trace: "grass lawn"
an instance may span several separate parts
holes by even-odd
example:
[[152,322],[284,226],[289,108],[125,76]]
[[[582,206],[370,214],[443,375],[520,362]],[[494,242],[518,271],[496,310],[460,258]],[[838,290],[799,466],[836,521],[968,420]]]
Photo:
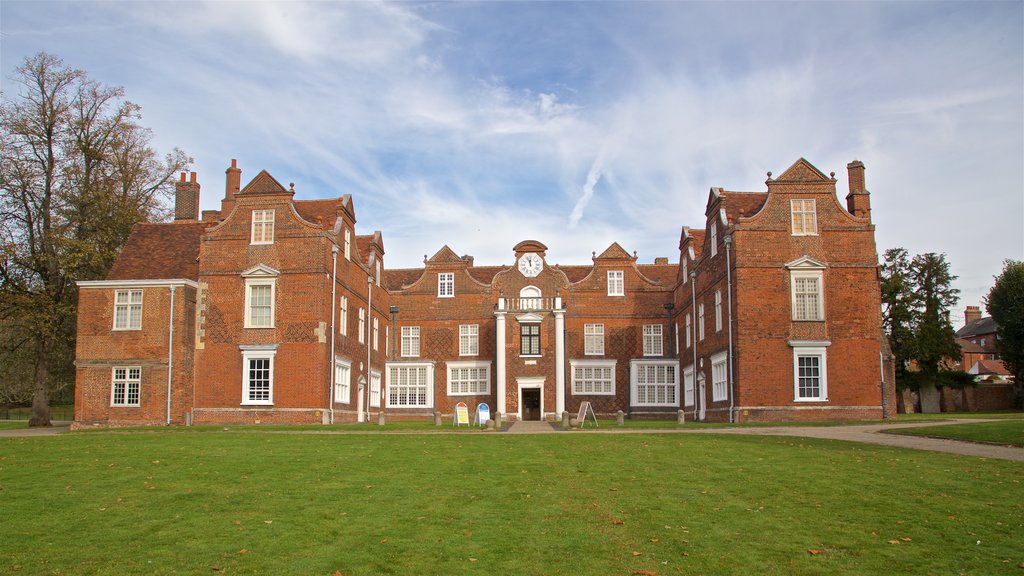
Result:
[[10,421],[4,420],[0,420],[0,430],[21,429],[28,428],[27,420],[16,420]]
[[50,437],[0,439],[0,571],[21,574],[388,574],[658,574],[1021,574],[1024,535],[1024,464],[802,438],[661,434],[592,435],[562,434],[340,435],[209,429],[182,433],[170,431],[73,433]]
[[920,427],[892,430],[888,432],[898,434],[944,438],[1019,446],[1024,447],[1024,419],[1007,419],[998,421],[970,423]]
[[1020,411],[999,411],[995,412],[959,412],[924,414],[926,413],[898,414],[896,421],[900,423],[908,422],[923,421],[945,420],[950,419],[1024,419],[1024,412]]

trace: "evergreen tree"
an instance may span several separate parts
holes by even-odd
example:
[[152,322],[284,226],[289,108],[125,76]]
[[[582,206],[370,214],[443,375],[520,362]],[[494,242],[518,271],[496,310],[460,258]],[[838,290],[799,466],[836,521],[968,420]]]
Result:
[[985,299],[986,308],[998,327],[997,331],[996,348],[1007,369],[1014,375],[1017,406],[1020,407],[1024,398],[1024,262],[1020,261],[1006,260],[1001,274],[995,278],[995,283]]

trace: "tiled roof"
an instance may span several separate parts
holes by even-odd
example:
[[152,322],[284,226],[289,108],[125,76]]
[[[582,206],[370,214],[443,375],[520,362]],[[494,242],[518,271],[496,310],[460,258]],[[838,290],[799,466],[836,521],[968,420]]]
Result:
[[956,336],[960,338],[967,338],[973,336],[996,334],[998,326],[991,317],[983,317],[967,324],[962,328],[956,332]]
[[984,354],[988,352],[979,345],[968,340],[960,338],[957,341],[962,353],[967,353]]
[[424,268],[416,268],[412,269],[385,269],[383,273],[383,281],[387,290],[401,290],[411,285],[421,278],[424,272]]
[[970,373],[979,375],[990,374],[994,374],[1006,376],[1010,374],[1002,361],[1003,360],[983,359],[975,363],[976,364],[970,368]]
[[108,280],[198,279],[198,261],[200,238],[206,229],[207,223],[194,223],[152,224],[136,224],[129,238],[107,276]]
[[734,223],[740,217],[749,217],[759,212],[763,206],[767,198],[767,193],[761,192],[745,192],[723,191],[721,193],[723,203],[729,222]]
[[575,283],[584,279],[595,267],[591,265],[569,265],[563,266],[559,265],[557,269],[563,272],[567,277],[570,282]]
[[500,272],[508,268],[504,266],[483,266],[479,267],[471,267],[467,269],[471,277],[484,284],[491,284],[495,276]]
[[320,225],[325,229],[331,229],[336,218],[341,199],[337,198],[329,199],[307,200],[298,200],[294,202],[295,209],[301,217],[311,223]]
[[705,229],[689,229],[689,235],[692,239],[690,244],[693,248],[694,252],[694,258],[698,260],[700,259],[706,233]]
[[637,266],[639,271],[645,276],[650,279],[658,282],[665,286],[671,286],[675,283],[678,272],[678,264],[641,264]]

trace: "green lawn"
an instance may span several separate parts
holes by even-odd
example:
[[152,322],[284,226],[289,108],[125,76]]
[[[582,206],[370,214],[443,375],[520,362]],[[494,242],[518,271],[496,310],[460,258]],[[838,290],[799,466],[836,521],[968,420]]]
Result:
[[894,430],[889,431],[895,434],[945,438],[1019,446],[1024,447],[1024,419],[1006,419],[1001,421],[927,426]]
[[897,422],[902,423],[907,422],[955,419],[1024,419],[1024,412],[1020,411],[998,411],[996,412],[958,412],[927,414],[923,413],[901,414],[897,414]]
[[208,429],[182,433],[171,431],[73,433],[50,437],[0,439],[0,572],[23,574],[336,574],[574,574],[1021,574],[1024,534],[1023,464],[1019,463],[801,438],[662,434],[593,435],[568,433],[520,436],[492,433],[437,435],[370,435],[294,434],[265,431]]
[[0,430],[20,429],[24,428],[28,428],[27,420],[14,420],[10,421],[4,420],[0,420]]

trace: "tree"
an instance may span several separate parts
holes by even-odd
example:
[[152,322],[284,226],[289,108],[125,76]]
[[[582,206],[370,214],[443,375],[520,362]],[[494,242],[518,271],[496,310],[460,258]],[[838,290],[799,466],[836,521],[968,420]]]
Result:
[[1017,403],[1019,407],[1024,397],[1024,261],[1006,260],[1001,274],[995,278],[995,283],[985,299],[986,308],[997,325],[996,347],[1002,360],[1009,371],[1014,374]]
[[939,412],[938,385],[940,365],[946,359],[959,360],[961,354],[949,316],[950,308],[957,303],[959,291],[951,286],[956,277],[951,274],[944,254],[928,253],[909,259],[905,249],[887,249],[881,272],[882,301],[885,308],[884,324],[897,360],[897,384],[902,388],[910,387],[918,390],[923,412]]
[[172,174],[187,167],[190,160],[178,148],[162,159],[149,145],[152,133],[138,124],[140,107],[124,99],[123,88],[104,86],[50,54],[42,53],[26,59],[11,78],[21,91],[11,99],[5,94],[0,110],[0,325],[7,329],[0,353],[3,364],[20,363],[31,374],[33,414],[29,426],[48,426],[50,394],[68,389],[72,379],[78,280],[103,279],[135,222],[164,218],[169,212],[166,202],[173,189]]

